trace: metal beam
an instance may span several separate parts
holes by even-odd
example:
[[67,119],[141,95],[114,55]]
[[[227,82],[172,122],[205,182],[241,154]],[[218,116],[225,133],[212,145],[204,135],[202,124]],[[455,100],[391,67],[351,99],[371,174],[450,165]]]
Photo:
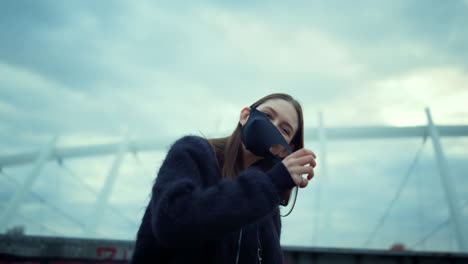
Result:
[[[327,140],[340,140],[367,139],[398,138],[425,137],[427,130],[427,126],[398,127],[384,126],[371,126],[369,127],[337,127],[324,129],[327,136]],[[55,148],[53,153],[49,156],[48,160],[55,160],[84,157],[108,155],[118,152],[120,143],[113,143],[111,144],[102,144],[77,147]],[[163,149],[173,142],[176,138],[159,138],[161,139],[129,141],[129,151],[136,152],[153,151],[159,149]],[[38,151],[31,151],[12,155],[0,155],[0,168],[31,163],[36,159],[39,153]],[[452,126],[436,126],[440,137],[464,137],[468,136],[468,125],[456,125]],[[305,130],[304,134],[307,140],[317,140],[319,136],[319,128],[311,128]]]
[[[120,147],[120,142],[117,143],[103,144],[75,147],[59,147],[55,148],[52,154],[48,158],[48,160],[63,160],[71,158],[77,158],[99,156],[110,155],[116,153]],[[168,147],[174,139],[158,139],[156,140],[149,140],[129,141],[128,150],[130,152],[139,152],[152,151]],[[37,151],[30,151],[17,154],[0,156],[0,168],[11,166],[21,165],[33,162],[36,158],[39,152]]]
[[97,230],[99,224],[104,214],[104,210],[108,203],[109,198],[112,192],[113,187],[118,175],[118,171],[126,153],[128,148],[128,136],[126,135],[120,145],[113,163],[106,178],[106,180],[97,199],[93,213],[90,217],[87,225],[83,233],[88,237],[94,237]]
[[[390,126],[371,126],[367,127],[342,127],[326,128],[327,140],[337,140],[344,139],[348,140],[359,139],[372,139],[395,138],[401,138],[424,137],[427,132],[427,126],[392,127]],[[441,137],[459,137],[468,136],[468,125],[458,125],[456,126],[437,126],[437,129]],[[318,138],[318,129],[309,129],[304,133],[309,138],[315,139]]]
[[435,126],[432,119],[430,111],[428,108],[425,108],[428,121],[429,133],[432,139],[433,146],[436,157],[439,172],[448,207],[450,213],[450,217],[454,233],[459,249],[460,250],[466,252],[468,251],[468,234],[463,223],[467,223],[462,219],[462,215],[459,210],[458,201],[454,183],[450,173],[448,165],[440,143],[439,132]]
[[21,204],[28,194],[31,188],[35,182],[40,173],[43,166],[51,154],[52,154],[53,148],[57,140],[57,137],[53,137],[48,144],[44,146],[35,159],[35,163],[29,174],[20,188],[17,190],[0,216],[0,232],[4,232],[8,227],[9,223],[15,214]]

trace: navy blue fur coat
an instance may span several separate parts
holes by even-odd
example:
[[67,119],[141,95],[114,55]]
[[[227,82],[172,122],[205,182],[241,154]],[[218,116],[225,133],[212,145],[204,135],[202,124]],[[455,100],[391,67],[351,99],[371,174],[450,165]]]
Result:
[[175,142],[170,149],[159,171],[152,190],[151,199],[143,217],[141,225],[137,234],[137,239],[132,259],[132,264],[153,263],[235,263],[238,255],[238,263],[258,263],[259,254],[264,264],[275,263],[283,263],[283,256],[280,244],[281,223],[278,209],[281,193],[295,186],[287,170],[280,161],[273,168],[265,172],[254,165],[241,172],[235,179],[226,179],[221,177],[214,151],[206,139],[194,136],[186,136]]

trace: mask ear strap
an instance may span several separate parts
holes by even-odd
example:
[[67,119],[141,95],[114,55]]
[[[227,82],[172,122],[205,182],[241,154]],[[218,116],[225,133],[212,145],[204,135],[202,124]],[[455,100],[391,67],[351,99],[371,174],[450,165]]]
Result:
[[294,201],[292,206],[288,213],[287,213],[284,215],[282,215],[280,214],[281,217],[285,217],[289,215],[290,215],[293,210],[294,209],[297,198],[298,193],[299,189],[299,185],[297,185],[296,188],[295,196],[294,197]]

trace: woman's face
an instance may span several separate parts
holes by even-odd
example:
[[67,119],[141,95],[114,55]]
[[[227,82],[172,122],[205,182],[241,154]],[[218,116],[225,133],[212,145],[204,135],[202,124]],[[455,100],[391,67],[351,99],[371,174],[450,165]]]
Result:
[[290,143],[297,131],[298,127],[298,118],[297,113],[293,105],[287,101],[280,99],[271,99],[258,106],[256,109],[266,114],[270,119],[270,120],[281,133],[288,143]]
[[[298,127],[298,118],[297,113],[293,105],[287,101],[280,99],[270,99],[257,107],[257,110],[266,114],[274,125],[283,136],[288,143],[290,143],[297,131]],[[243,125],[248,121],[249,108],[244,108],[241,114],[241,124]]]

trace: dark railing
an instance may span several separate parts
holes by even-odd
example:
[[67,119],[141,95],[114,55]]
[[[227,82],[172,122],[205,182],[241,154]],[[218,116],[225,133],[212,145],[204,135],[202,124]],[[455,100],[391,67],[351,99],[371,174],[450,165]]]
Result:
[[[132,253],[134,242],[125,240],[88,239],[55,237],[29,236],[22,235],[18,236],[0,235],[0,264],[124,264],[128,263]],[[468,264],[468,254],[448,252],[422,252],[399,250],[381,250],[359,249],[327,248],[299,247],[292,247],[284,246],[285,264],[327,263],[331,264],[338,263],[346,264],[373,263],[447,263]]]

